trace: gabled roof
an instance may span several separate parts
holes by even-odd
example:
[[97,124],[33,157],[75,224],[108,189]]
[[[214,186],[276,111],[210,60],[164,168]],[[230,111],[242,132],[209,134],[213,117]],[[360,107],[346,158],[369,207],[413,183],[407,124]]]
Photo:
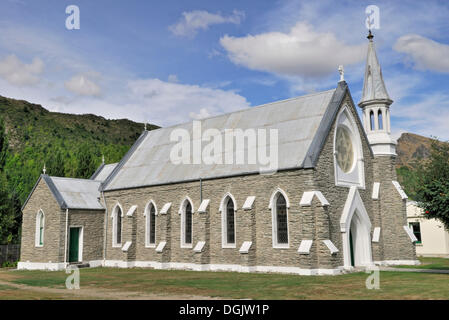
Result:
[[106,164],[102,163],[95,172],[90,178],[92,180],[102,181],[103,182],[112,172],[117,165],[119,163]]
[[[220,130],[222,134],[225,129],[278,129],[278,170],[314,167],[336,115],[339,107],[348,89],[346,83],[342,80],[336,89],[267,104],[235,112],[201,120],[201,132],[214,128]],[[170,153],[174,145],[179,142],[170,142],[170,133],[176,129],[186,129],[192,138],[192,122],[179,125],[144,132],[102,185],[102,190],[107,191],[181,182],[248,174],[261,172],[258,164],[193,164],[177,165],[171,162]],[[248,143],[245,143],[245,150],[235,150],[236,144],[234,143],[234,156],[238,151],[247,154]]]
[[82,210],[80,209],[93,210],[104,210],[104,208],[100,202],[100,192],[99,190],[101,181],[82,179],[53,177],[43,174],[39,178],[30,194],[22,207],[23,210],[41,179],[46,183],[61,209],[75,209]]

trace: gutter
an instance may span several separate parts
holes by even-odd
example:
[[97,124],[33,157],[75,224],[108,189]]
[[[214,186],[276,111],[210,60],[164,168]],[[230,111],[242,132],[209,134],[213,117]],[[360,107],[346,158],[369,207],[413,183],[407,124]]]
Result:
[[105,266],[106,256],[107,237],[108,218],[108,208],[106,202],[106,201],[103,190],[101,193],[103,201],[105,208],[104,232],[104,236],[103,251],[103,266]]
[[65,242],[64,259],[64,266],[67,267],[67,254],[68,236],[68,209],[66,209],[66,213],[65,230]]

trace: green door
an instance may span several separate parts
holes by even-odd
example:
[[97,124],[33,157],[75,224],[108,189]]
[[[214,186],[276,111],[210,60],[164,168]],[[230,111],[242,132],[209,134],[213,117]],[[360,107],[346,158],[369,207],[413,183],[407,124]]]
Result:
[[69,262],[79,262],[79,240],[80,228],[70,228],[69,249]]

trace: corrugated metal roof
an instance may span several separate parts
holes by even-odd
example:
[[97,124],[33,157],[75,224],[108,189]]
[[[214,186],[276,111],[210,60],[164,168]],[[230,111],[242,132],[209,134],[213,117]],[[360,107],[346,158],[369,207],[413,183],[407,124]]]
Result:
[[112,172],[117,165],[119,163],[114,163],[112,164],[103,164],[99,167],[95,173],[91,178],[93,180],[101,181],[102,182],[106,180],[106,179]]
[[86,209],[99,210],[104,209],[99,200],[100,196],[99,188],[102,181],[83,179],[67,178],[44,176],[46,181],[50,188],[56,188],[52,191],[63,209]]
[[[223,134],[225,129],[278,129],[278,169],[300,168],[309,152],[309,148],[314,140],[323,118],[331,102],[335,103],[333,97],[336,89],[267,104],[227,114],[201,120],[201,128],[203,133],[208,129],[218,129]],[[192,122],[150,131],[141,136],[131,152],[122,160],[116,169],[105,182],[103,190],[112,190],[194,180],[256,172],[260,171],[260,164],[215,164],[209,165],[203,164],[174,164],[170,159],[170,152],[177,142],[170,142],[170,135],[173,130],[183,128],[187,130],[192,138]],[[238,151],[247,154],[248,145],[246,142],[244,150],[235,150],[236,144],[234,142],[234,156]],[[339,92],[346,89],[346,83],[342,88]],[[209,142],[203,142],[202,148]]]

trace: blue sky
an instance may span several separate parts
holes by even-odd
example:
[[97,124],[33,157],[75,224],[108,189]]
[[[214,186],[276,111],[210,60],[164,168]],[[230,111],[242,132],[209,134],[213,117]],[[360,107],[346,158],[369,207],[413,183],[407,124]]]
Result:
[[[380,30],[374,30],[376,46],[388,91],[394,102],[391,107],[392,127],[395,137],[406,131],[449,140],[449,4],[445,1],[290,1],[213,1],[209,0],[123,1],[95,1],[3,0],[0,4],[0,95],[41,104],[52,111],[72,113],[93,113],[109,118],[127,118],[141,122],[147,121],[165,126],[336,87],[339,77],[337,70],[339,64],[345,65],[345,77],[357,104],[361,93],[367,44],[365,21],[365,8],[372,3],[380,8]],[[74,4],[80,8],[80,30],[66,30],[66,6]]]

